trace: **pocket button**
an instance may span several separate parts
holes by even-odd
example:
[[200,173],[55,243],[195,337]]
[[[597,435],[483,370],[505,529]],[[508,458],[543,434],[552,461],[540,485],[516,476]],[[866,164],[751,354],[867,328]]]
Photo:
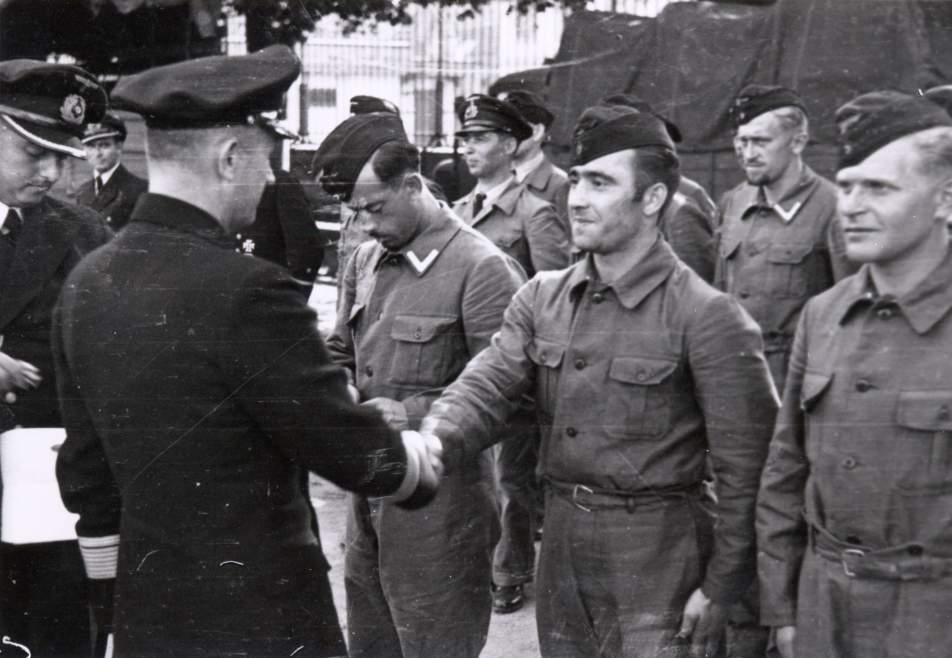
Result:
[[577,436],[577,430],[573,427],[570,427],[566,428],[566,435],[570,437],[574,437]]
[[851,470],[856,467],[858,463],[855,458],[851,457],[846,457],[842,463],[843,468],[848,469],[846,470]]

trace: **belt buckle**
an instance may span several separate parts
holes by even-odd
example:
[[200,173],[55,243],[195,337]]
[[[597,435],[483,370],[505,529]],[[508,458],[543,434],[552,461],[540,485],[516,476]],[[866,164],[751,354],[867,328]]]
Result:
[[586,493],[591,494],[595,493],[592,489],[584,485],[578,484],[574,484],[572,491],[572,503],[578,508],[587,512],[592,512],[592,509],[586,507],[578,502],[578,495],[580,491]]
[[849,548],[841,551],[841,562],[845,575],[850,578],[856,578],[856,572],[851,569],[846,558],[848,556],[863,557],[867,554],[864,550],[853,548]]

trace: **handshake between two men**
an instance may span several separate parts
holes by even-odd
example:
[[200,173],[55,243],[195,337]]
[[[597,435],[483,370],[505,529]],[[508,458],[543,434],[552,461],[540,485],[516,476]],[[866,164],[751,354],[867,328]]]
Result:
[[[407,455],[407,474],[400,488],[389,497],[405,509],[417,509],[426,505],[435,497],[445,469],[442,443],[438,437],[431,433],[422,433],[409,429],[408,415],[404,406],[400,401],[379,397],[363,402],[363,406],[375,408],[381,413],[384,419],[393,429],[401,431],[402,442]],[[355,387],[349,386],[349,390],[356,403],[359,395]]]

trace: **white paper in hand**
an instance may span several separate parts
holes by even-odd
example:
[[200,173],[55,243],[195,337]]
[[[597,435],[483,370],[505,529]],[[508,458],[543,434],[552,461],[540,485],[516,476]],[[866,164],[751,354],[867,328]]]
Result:
[[78,516],[69,512],[62,503],[55,474],[55,465],[58,447],[65,441],[65,430],[61,428],[19,428],[0,434],[0,467],[2,467],[3,497],[0,521],[3,543],[26,544],[76,539],[75,526]]

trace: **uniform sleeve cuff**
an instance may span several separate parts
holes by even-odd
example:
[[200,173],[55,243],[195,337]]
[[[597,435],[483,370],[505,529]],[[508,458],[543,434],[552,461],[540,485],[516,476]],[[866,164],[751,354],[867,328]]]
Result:
[[387,498],[395,502],[399,502],[408,499],[415,491],[419,483],[420,471],[420,455],[418,451],[407,445],[405,440],[403,444],[405,449],[407,463],[405,475],[398,490]]
[[78,542],[88,579],[96,580],[116,579],[118,556],[119,534],[100,537],[79,537]]

